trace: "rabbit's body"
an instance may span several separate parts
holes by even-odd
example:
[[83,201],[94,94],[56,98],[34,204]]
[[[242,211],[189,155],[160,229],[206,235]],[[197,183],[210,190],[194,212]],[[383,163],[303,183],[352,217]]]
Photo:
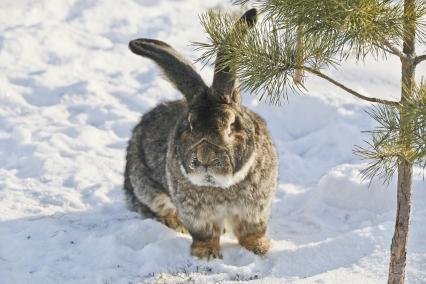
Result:
[[[128,204],[131,209],[157,219],[170,227],[182,232],[187,230],[193,238],[191,249],[192,254],[204,258],[220,257],[219,239],[225,223],[228,223],[242,246],[258,254],[265,254],[269,248],[269,243],[265,235],[273,197],[276,189],[278,170],[278,160],[276,152],[265,123],[258,115],[241,105],[239,91],[235,87],[235,76],[228,70],[217,71],[211,88],[207,87],[189,63],[167,44],[156,40],[141,39],[130,42],[130,49],[137,54],[151,58],[160,65],[174,85],[185,95],[185,100],[163,103],[144,115],[141,121],[135,128],[127,150],[125,178],[125,188]],[[241,19],[251,25],[256,14],[255,10],[250,10]]]
[[[176,120],[186,107],[186,103],[183,101],[170,102],[161,104],[149,112],[144,114],[140,122],[134,129],[127,149],[124,187],[128,206],[134,211],[145,214],[149,217],[164,218],[171,218],[176,212],[174,205],[169,201],[170,194],[168,187],[166,173],[166,156],[169,136],[176,124]],[[173,227],[173,223],[168,225]],[[160,220],[166,222],[168,220]]]

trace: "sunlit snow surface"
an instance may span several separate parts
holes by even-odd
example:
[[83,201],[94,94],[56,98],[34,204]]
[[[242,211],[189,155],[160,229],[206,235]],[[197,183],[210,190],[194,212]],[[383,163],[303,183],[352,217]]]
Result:
[[[269,106],[249,94],[244,94],[245,104],[258,112],[267,120],[280,154],[280,184],[274,204],[268,233],[272,240],[272,249],[263,259],[239,247],[232,235],[222,237],[223,260],[199,261],[189,255],[190,237],[175,232],[152,220],[145,220],[125,208],[122,188],[125,148],[132,129],[142,114],[160,102],[182,97],[160,75],[154,64],[129,52],[127,44],[130,39],[147,37],[165,40],[192,60],[199,56],[188,43],[192,41],[206,41],[205,36],[199,24],[198,15],[208,8],[219,6],[230,7],[230,1],[167,1],[163,0],[107,1],[61,1],[1,0],[0,5],[0,283],[208,283],[247,280],[262,283],[385,283],[395,214],[395,180],[388,188],[376,182],[370,186],[361,180],[359,173],[364,164],[352,154],[353,147],[369,137],[359,131],[371,129],[374,125],[364,111],[368,105],[342,92],[320,79],[308,80],[309,94],[302,96],[292,95],[288,104],[278,107]],[[398,98],[400,75],[398,60],[394,59],[378,66],[370,60],[358,66],[352,63],[343,66],[343,72],[328,71],[335,77],[361,92],[379,97]],[[408,256],[407,276],[409,283],[426,283],[426,184],[418,170],[415,180],[413,217]],[[208,66],[200,72],[207,82],[211,83],[212,69]],[[424,66],[418,69],[418,78],[426,74]],[[419,46],[418,53],[426,51],[426,46]]]

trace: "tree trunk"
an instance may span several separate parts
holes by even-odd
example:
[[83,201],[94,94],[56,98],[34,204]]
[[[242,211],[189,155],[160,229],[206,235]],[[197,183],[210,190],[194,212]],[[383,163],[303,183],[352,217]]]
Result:
[[[391,258],[388,277],[388,284],[402,284],[405,280],[405,273],[407,246],[411,211],[412,197],[412,187],[413,165],[406,157],[400,157],[398,165],[397,206],[395,229],[391,247]],[[415,7],[415,0],[404,0],[404,13],[406,17],[404,25],[405,33],[403,41],[403,51],[407,58],[402,60],[402,90],[400,114],[400,135],[407,138],[411,133],[412,122],[405,114],[404,106],[407,101],[412,95],[415,82],[415,65],[413,60],[415,53],[416,22],[413,18]],[[405,145],[405,150],[409,150],[412,146],[407,141]]]
[[301,68],[304,64],[304,44],[302,36],[302,29],[303,29],[302,25],[299,25],[297,29],[296,42],[296,63],[298,68],[296,69],[295,76],[294,80],[296,84],[303,84],[303,77],[304,75],[303,68]]
[[[402,284],[405,280],[405,272],[407,248],[412,199],[412,186],[413,164],[404,157],[399,158],[398,169],[397,200],[397,208],[395,229],[391,247],[391,258],[388,279],[388,284]],[[411,135],[412,121],[405,115],[404,102],[411,96],[414,83],[415,69],[413,62],[403,62],[403,77],[402,106],[400,110],[400,136],[406,138]],[[409,150],[412,146],[407,142],[404,149]]]
[[391,259],[388,278],[388,284],[402,284],[405,280],[405,272],[408,236],[410,219],[412,190],[412,165],[404,159],[401,159],[398,168],[397,206],[397,211],[395,229],[391,247]]

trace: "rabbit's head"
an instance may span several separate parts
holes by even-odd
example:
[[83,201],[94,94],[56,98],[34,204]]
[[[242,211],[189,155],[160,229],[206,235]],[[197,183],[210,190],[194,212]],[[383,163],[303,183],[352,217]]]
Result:
[[[219,68],[217,63],[212,86],[207,87],[197,72],[193,69],[192,64],[175,51],[172,47],[163,42],[149,39],[138,39],[130,42],[129,47],[135,53],[152,59],[162,68],[168,78],[185,97],[188,104],[188,110],[178,122],[174,144],[182,173],[195,185],[225,188],[241,181],[246,176],[254,161],[255,151],[255,126],[252,115],[247,112],[245,108],[241,106],[240,92],[236,86],[236,78],[229,68]],[[255,9],[251,9],[244,14],[240,21],[246,23],[250,28],[255,22],[257,13]],[[217,62],[221,59],[221,51],[219,50],[216,61]]]
[[[246,175],[254,159],[254,135],[255,127],[252,119],[240,105],[239,100],[228,102],[214,98],[208,90],[203,96],[198,98],[190,106],[188,112],[178,126],[175,144],[181,165],[181,171],[192,183],[201,186],[228,187],[242,180]],[[232,96],[236,98],[240,96],[236,90]]]

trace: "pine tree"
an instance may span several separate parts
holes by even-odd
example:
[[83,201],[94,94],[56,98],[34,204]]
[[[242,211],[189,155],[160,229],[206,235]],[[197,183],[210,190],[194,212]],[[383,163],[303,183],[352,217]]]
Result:
[[[411,207],[413,166],[420,165],[424,169],[426,165],[426,84],[422,83],[416,87],[415,74],[416,67],[426,59],[426,55],[416,55],[415,48],[416,43],[426,44],[426,4],[424,0],[298,0],[256,0],[255,3],[264,17],[262,22],[248,33],[241,32],[244,26],[234,27],[234,19],[232,15],[211,11],[201,16],[201,22],[210,39],[210,43],[195,43],[204,52],[198,60],[209,61],[219,50],[223,59],[215,70],[228,68],[238,76],[242,89],[257,94],[273,103],[277,103],[286,98],[289,91],[298,93],[306,90],[303,77],[310,75],[320,77],[358,98],[375,104],[368,113],[377,121],[379,126],[371,132],[371,140],[366,147],[356,147],[355,153],[371,161],[362,173],[367,178],[381,177],[387,183],[397,170],[397,214],[394,234],[391,246],[391,259],[389,268],[388,283],[404,283],[408,235]],[[402,72],[400,101],[376,98],[362,94],[334,79],[323,71],[332,68],[338,68],[340,63],[352,59],[361,61],[372,58],[377,61],[394,55],[400,59]],[[249,1],[237,1],[243,5]]]

